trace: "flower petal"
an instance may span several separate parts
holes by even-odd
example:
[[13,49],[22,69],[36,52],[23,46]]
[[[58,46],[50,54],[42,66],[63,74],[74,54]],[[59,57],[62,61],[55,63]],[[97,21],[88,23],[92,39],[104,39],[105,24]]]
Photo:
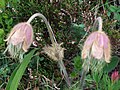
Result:
[[98,38],[97,42],[98,40],[98,45],[101,47],[105,46],[104,45],[104,37],[103,33],[98,33],[97,40]]
[[91,46],[93,42],[96,38],[97,36],[97,32],[94,32],[90,34],[86,40],[85,43],[86,46]]
[[91,53],[92,56],[97,59],[102,59],[103,55],[103,48],[98,45],[98,42],[94,42],[92,46]]
[[89,56],[89,53],[92,45],[97,36],[97,32],[94,32],[90,34],[86,40],[84,44],[81,57],[82,57],[82,59],[88,58],[86,57]]
[[108,44],[108,48],[104,48],[104,52],[105,60],[107,63],[110,63],[111,54],[111,50],[110,43]]
[[22,42],[23,42],[24,36],[24,32],[22,30],[18,30],[11,36],[10,40],[10,44],[11,43],[14,45],[16,45]]
[[27,51],[27,50],[30,46],[33,40],[33,30],[31,25],[26,23],[25,28],[25,35],[23,45],[23,50],[26,51]]

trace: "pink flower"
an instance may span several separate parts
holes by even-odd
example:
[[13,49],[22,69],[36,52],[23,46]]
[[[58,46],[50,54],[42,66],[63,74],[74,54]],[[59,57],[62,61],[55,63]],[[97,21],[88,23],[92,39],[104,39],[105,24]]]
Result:
[[111,54],[110,56],[111,52],[110,47],[110,41],[107,35],[102,31],[96,31],[92,33],[87,37],[87,38],[84,44],[82,52],[82,58],[84,59],[90,56],[91,56],[97,59],[105,59],[105,60],[108,64],[110,61]]
[[23,50],[21,51],[26,52],[27,52],[27,51],[31,44],[33,40],[33,31],[32,27],[29,23],[25,22],[21,22],[23,23],[20,23],[14,26],[8,37],[5,41],[7,41],[8,46],[8,50],[12,56],[13,55],[19,53],[19,51]]
[[111,77],[112,82],[114,82],[118,80],[119,78],[119,72],[118,71],[114,71],[111,76]]

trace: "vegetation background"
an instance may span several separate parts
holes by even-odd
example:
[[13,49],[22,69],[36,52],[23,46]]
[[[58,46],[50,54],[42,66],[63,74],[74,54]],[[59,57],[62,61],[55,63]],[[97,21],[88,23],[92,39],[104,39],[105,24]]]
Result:
[[[96,17],[101,16],[103,19],[103,29],[109,37],[111,42],[112,51],[111,55],[117,57],[118,59],[113,66],[113,68],[108,72],[110,77],[113,70],[118,70],[120,73],[120,66],[119,62],[120,54],[120,1],[118,0],[0,0],[0,90],[4,90],[13,71],[19,63],[17,58],[13,59],[9,54],[5,55],[3,53],[6,48],[6,44],[4,40],[6,39],[8,34],[11,30],[13,26],[20,22],[24,22],[28,20],[31,15],[38,12],[42,13],[48,19],[58,42],[59,43],[63,42],[63,47],[66,49],[65,52],[64,62],[67,69],[68,73],[74,84],[76,84],[79,79],[79,75],[81,68],[82,65],[81,54],[82,47],[86,37],[92,32],[97,29],[93,26],[93,21],[94,23]],[[34,31],[34,42],[29,50],[30,51],[35,48],[38,48],[37,55],[33,57],[28,66],[21,80],[19,85],[18,90],[50,90],[48,89],[59,90],[60,87],[62,89],[60,90],[65,90],[66,86],[65,82],[62,77],[57,66],[57,63],[53,61],[48,57],[45,54],[41,53],[42,49],[42,47],[46,45],[51,44],[49,36],[48,31],[44,23],[40,18],[36,18],[32,23],[32,24]],[[86,90],[96,90],[95,88],[91,89],[90,85],[94,85],[94,83],[91,84],[89,83]],[[74,89],[72,90],[76,90],[78,89]],[[92,87],[96,87],[96,84],[95,86]]]

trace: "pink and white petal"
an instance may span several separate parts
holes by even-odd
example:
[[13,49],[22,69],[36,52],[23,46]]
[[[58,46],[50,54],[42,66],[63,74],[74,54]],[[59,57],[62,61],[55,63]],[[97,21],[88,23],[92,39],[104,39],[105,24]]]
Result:
[[22,42],[23,42],[24,36],[24,32],[22,30],[18,30],[11,36],[10,40],[10,44],[11,43],[14,45],[16,45]]
[[91,53],[92,56],[97,59],[101,59],[103,56],[103,48],[99,47],[97,43],[95,41],[92,46]]
[[33,41],[33,30],[31,25],[27,24],[25,32],[25,39],[28,49],[29,47]]
[[82,59],[88,58],[86,57],[89,56],[90,50],[94,41],[95,40],[97,36],[97,32],[94,32],[90,34],[86,40],[84,44],[81,57],[82,57]]
[[8,37],[5,41],[8,41],[9,43],[9,41],[11,37],[11,36],[18,30],[14,28],[17,27],[17,25],[14,27],[13,28]]
[[109,45],[110,41],[107,35],[105,33],[104,35],[104,48],[108,48],[108,43]]
[[104,35],[101,33],[99,33],[98,36],[98,45],[101,47],[105,46],[104,45]]
[[84,59],[87,58],[88,55],[89,57],[90,49],[92,47],[88,46],[84,46],[82,52],[81,56],[83,60]]
[[29,47],[27,45],[26,41],[24,40],[22,48],[26,53]]
[[33,30],[31,25],[27,23],[25,24],[24,25],[24,38],[23,47],[22,47],[25,52],[27,51],[33,41]]
[[[11,38],[15,33],[17,31],[21,30],[21,28],[24,24],[25,22],[21,23],[20,23],[14,26],[8,37],[5,41],[8,41],[9,44],[11,42]],[[17,39],[16,38],[16,40],[17,40]]]
[[86,40],[85,43],[86,46],[91,46],[94,41],[95,40],[97,36],[97,32],[94,32],[90,34]]
[[104,48],[104,52],[105,60],[107,63],[110,63],[111,53],[110,43],[109,45],[108,43],[108,48]]

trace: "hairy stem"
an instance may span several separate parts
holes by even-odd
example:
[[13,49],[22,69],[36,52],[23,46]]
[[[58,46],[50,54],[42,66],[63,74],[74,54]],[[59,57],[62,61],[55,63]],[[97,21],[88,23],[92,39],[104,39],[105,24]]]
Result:
[[90,64],[90,60],[87,60],[87,58],[84,62],[82,67],[83,67],[82,73],[80,81],[80,88],[83,90],[84,85],[85,81],[85,79],[86,75],[89,70]]
[[44,15],[40,13],[36,13],[32,15],[27,22],[27,23],[31,23],[31,22],[35,17],[39,17],[43,19],[48,29],[48,30],[50,37],[52,43],[57,43],[53,32],[51,27],[49,23]]
[[65,80],[69,87],[70,85],[71,87],[71,83],[67,73],[66,69],[62,60],[59,60],[58,63],[60,67],[61,73],[62,74],[64,74]]
[[101,17],[98,17],[95,21],[93,25],[93,27],[97,27],[96,26],[98,22],[98,31],[102,31],[102,24],[103,22]]
[[[43,14],[39,13],[35,13],[35,14],[31,16],[27,22],[27,23],[31,23],[31,22],[35,17],[39,17],[43,19],[48,29],[48,30],[52,44],[55,45],[58,43],[57,42],[55,38],[54,34],[51,27],[49,23]],[[60,67],[61,71],[61,73],[63,73],[65,77],[65,80],[70,87],[71,82],[70,84],[70,82],[66,69],[62,60],[58,60],[58,63]],[[55,47],[56,47],[57,46],[55,46]]]

